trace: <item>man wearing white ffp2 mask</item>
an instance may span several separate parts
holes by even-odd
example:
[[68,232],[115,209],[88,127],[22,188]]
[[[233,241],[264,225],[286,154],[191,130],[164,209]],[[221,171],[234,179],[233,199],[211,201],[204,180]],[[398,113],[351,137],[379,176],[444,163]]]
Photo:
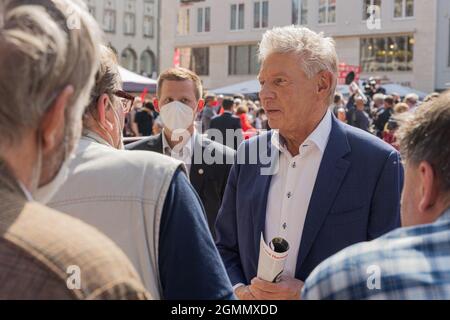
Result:
[[202,95],[202,86],[200,78],[192,71],[182,68],[172,68],[161,73],[158,83],[157,99],[154,100],[155,109],[159,112],[163,125],[163,132],[159,134],[126,146],[127,150],[146,150],[161,153],[184,162],[192,185],[197,192],[204,206],[209,226],[213,236],[215,235],[214,226],[223,196],[230,169],[234,161],[235,150],[222,145],[216,135],[216,142],[202,136],[196,131],[194,123],[196,118],[203,109],[205,105]]
[[154,104],[161,117],[163,124],[163,128],[162,141],[164,154],[180,160],[186,164],[189,173],[193,152],[193,146],[197,135],[194,124],[197,114],[203,110],[204,106],[204,101],[198,93],[195,83],[188,79],[183,80],[168,80],[164,81],[164,85],[160,88],[158,98],[154,100]]

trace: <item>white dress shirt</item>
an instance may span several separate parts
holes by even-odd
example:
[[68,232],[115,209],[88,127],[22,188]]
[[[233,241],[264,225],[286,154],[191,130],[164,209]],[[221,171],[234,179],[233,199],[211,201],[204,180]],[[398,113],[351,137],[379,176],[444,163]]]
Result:
[[162,134],[162,138],[163,150],[164,155],[171,157],[177,160],[181,161],[186,165],[187,171],[188,176],[189,176],[191,165],[195,140],[197,133],[195,129],[193,133],[188,140],[179,151],[177,150],[172,150],[166,138],[163,130]]
[[299,154],[293,157],[286,147],[278,131],[274,131],[272,138],[272,143],[275,148],[280,150],[279,169],[276,175],[272,177],[268,198],[266,215],[265,232],[265,240],[268,244],[273,238],[281,237],[288,241],[290,249],[285,268],[284,274],[291,277],[295,277],[295,273],[302,234],[311,197],[324,152],[328,143],[332,125],[332,119],[331,112],[328,110],[326,114],[317,127],[304,142],[299,148]]

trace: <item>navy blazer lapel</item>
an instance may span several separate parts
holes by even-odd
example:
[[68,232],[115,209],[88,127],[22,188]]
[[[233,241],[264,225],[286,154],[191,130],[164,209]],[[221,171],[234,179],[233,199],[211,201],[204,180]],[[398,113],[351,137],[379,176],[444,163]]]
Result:
[[305,222],[297,261],[296,272],[296,276],[299,275],[301,267],[307,256],[322,225],[329,212],[350,165],[350,162],[342,158],[351,151],[343,125],[333,116],[332,127],[328,144],[324,153],[315,184],[311,198]]
[[[204,179],[206,174],[206,170],[205,165],[203,160],[204,152],[206,147],[206,143],[200,135],[196,135],[194,142],[194,146],[191,161],[190,175],[189,176],[191,184],[192,184],[199,195],[204,183]],[[197,163],[195,162],[200,160],[198,156],[196,158],[195,154],[201,155],[201,162]]]
[[263,174],[260,172],[267,172],[268,166],[275,166],[277,169],[278,163],[278,158],[279,152],[273,152],[274,150],[271,142],[272,132],[268,134],[267,150],[268,156],[272,159],[269,165],[261,163],[259,156],[258,158],[258,162],[256,166],[256,176],[254,186],[255,186],[254,195],[256,196],[251,199],[254,203],[252,214],[254,230],[254,242],[256,257],[256,266],[257,264],[260,247],[260,237],[262,232],[267,243],[265,232],[265,224],[267,212],[267,205],[271,182],[273,175]]

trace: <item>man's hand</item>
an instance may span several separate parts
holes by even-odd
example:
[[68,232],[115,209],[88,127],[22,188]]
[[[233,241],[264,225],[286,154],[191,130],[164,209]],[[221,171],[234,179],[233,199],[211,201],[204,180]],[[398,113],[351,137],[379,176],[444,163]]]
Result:
[[282,276],[281,281],[277,283],[273,283],[262,280],[258,278],[255,278],[251,281],[251,285],[247,288],[253,296],[258,300],[299,300],[301,290],[304,284],[303,282],[294,278],[286,276]]
[[240,300],[256,300],[256,299],[250,291],[249,288],[249,286],[244,286],[244,285],[237,288],[236,287],[235,293],[236,297]]

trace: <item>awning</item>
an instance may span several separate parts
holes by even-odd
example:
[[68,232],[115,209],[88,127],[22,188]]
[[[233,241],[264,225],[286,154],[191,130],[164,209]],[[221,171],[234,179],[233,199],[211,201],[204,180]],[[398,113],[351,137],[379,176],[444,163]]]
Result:
[[149,93],[156,93],[157,81],[140,75],[130,71],[120,66],[119,67],[119,72],[121,76],[123,83],[123,87],[124,91],[128,92],[139,93],[143,92],[146,87]]

